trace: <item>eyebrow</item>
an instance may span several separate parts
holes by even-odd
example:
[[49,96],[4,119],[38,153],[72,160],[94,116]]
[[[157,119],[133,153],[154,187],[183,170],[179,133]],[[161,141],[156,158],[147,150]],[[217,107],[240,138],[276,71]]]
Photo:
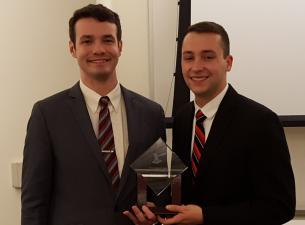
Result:
[[92,35],[84,35],[79,38],[81,39],[85,39],[92,38]]
[[102,36],[104,37],[115,37],[111,34],[106,34],[104,35]]
[[[209,53],[215,53],[215,51],[211,50],[204,50],[200,52],[201,54],[204,53],[202,54]],[[183,54],[193,54],[194,52],[190,50],[187,50],[182,53]]]
[[[79,38],[81,39],[86,39],[91,38],[94,36],[92,35],[84,35]],[[111,34],[106,34],[101,37],[103,38],[113,38],[114,40],[114,36]]]
[[204,50],[200,53],[215,53],[215,51],[213,50]]
[[116,39],[115,38],[112,34],[106,34],[102,36],[103,39],[106,38]]
[[182,52],[183,56],[185,54],[193,54],[193,51],[192,51],[186,50],[188,51],[184,51]]

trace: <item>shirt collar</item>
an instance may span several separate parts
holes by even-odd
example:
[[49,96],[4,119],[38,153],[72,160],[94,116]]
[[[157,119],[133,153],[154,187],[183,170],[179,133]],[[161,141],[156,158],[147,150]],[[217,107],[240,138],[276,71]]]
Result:
[[[86,103],[90,110],[94,113],[95,113],[98,111],[99,107],[99,101],[102,96],[101,96],[97,93],[88,87],[80,80],[80,88],[82,92]],[[120,103],[121,97],[121,88],[119,83],[118,82],[114,89],[107,94],[108,98],[109,97],[112,108],[113,106],[114,111],[117,111]]]
[[220,104],[226,93],[228,89],[228,84],[226,84],[225,88],[213,99],[201,108],[197,105],[195,101],[194,100],[195,112],[196,112],[200,109],[207,118],[213,118],[215,115],[218,109]]

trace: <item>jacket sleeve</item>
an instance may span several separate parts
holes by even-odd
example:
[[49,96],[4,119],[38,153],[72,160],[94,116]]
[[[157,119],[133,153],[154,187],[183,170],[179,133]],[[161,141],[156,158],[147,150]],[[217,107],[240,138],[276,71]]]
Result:
[[31,116],[28,123],[24,149],[23,159],[22,180],[22,185],[21,202],[22,206],[21,213],[21,225],[48,225],[48,215],[50,204],[50,198],[52,182],[52,149],[47,126],[45,119],[38,103],[36,103],[33,108]]

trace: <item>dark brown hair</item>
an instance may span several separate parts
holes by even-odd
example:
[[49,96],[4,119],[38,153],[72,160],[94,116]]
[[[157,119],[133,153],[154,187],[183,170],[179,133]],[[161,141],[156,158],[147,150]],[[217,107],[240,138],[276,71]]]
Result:
[[220,25],[214,22],[204,21],[205,22],[200,22],[192,25],[188,28],[185,34],[185,37],[188,33],[192,32],[199,33],[213,33],[218,34],[221,36],[223,52],[224,52],[224,57],[227,57],[230,53],[230,43],[228,35],[225,29]]
[[101,22],[108,22],[113,23],[116,25],[117,31],[117,37],[118,41],[121,41],[122,33],[119,15],[101,4],[90,4],[86,6],[75,11],[72,17],[70,18],[69,23],[69,33],[70,39],[75,45],[76,34],[75,29],[75,25],[78,20],[84,18],[93,18]]

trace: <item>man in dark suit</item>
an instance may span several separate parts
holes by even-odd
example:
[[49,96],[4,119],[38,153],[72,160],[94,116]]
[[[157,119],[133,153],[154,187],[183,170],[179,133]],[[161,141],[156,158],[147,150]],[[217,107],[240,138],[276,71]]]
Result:
[[[231,85],[227,84],[227,74],[231,69],[233,59],[230,53],[230,47],[228,35],[224,28],[218,24],[211,22],[201,22],[191,26],[184,37],[182,49],[182,69],[185,82],[195,95],[195,101],[184,105],[174,118],[173,135],[173,149],[189,167],[188,171],[184,174],[183,189],[184,206],[168,206],[168,209],[179,213],[175,217],[160,221],[165,224],[173,224],[254,225],[277,225],[285,223],[294,217],[295,207],[295,186],[293,172],[291,166],[289,153],[283,129],[276,114],[264,106],[237,93]],[[204,115],[206,119],[202,122],[205,140],[200,142],[204,148],[197,147],[201,135],[196,121],[196,115],[199,109]],[[194,153],[201,149],[199,160],[195,162]]]
[[[120,20],[116,13],[101,5],[89,5],[76,11],[69,22],[70,36],[70,50],[73,57],[77,59],[80,70],[80,80],[71,88],[40,101],[35,104],[28,124],[24,150],[22,182],[22,225],[119,225],[130,224],[129,220],[121,212],[129,208],[136,200],[136,175],[128,166],[161,136],[165,140],[164,113],[161,106],[125,88],[117,82],[116,67],[122,48]],[[107,162],[107,154],[111,155],[111,162]],[[102,99],[106,99],[106,106],[101,103]],[[105,118],[109,118],[106,124],[102,124]]]
[[[283,129],[276,114],[264,106],[239,94],[227,82],[227,73],[231,70],[233,58],[230,54],[230,47],[228,34],[221,25],[211,22],[200,22],[189,27],[184,38],[182,46],[182,70],[185,82],[195,95],[195,99],[181,108],[174,117],[173,134],[173,149],[188,167],[182,178],[183,205],[168,205],[167,209],[178,214],[171,218],[158,218],[162,224],[183,224],[192,225],[196,224],[215,225],[277,225],[285,223],[294,217],[295,207],[295,183],[288,149]],[[133,214],[129,213],[129,217],[137,224],[147,224],[157,218],[146,207],[141,211],[133,206]]]

